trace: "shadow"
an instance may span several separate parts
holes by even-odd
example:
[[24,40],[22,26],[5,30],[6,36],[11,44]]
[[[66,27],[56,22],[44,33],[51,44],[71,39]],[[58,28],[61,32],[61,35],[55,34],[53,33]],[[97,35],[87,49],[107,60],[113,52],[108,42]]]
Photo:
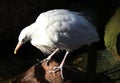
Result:
[[49,83],[45,78],[45,71],[41,65],[42,64],[39,64],[35,66],[35,70],[34,73],[35,71],[35,76],[34,76],[37,80],[38,81],[42,82],[43,83]]
[[[118,55],[120,55],[120,33],[117,36],[116,48],[117,48]],[[120,57],[120,56],[119,56]]]
[[85,77],[85,73],[82,72],[71,66],[65,65],[63,67],[63,74],[65,81],[68,80],[69,80],[69,83],[85,83],[85,79],[86,81]]
[[[101,74],[96,74],[95,78],[90,82],[93,83],[116,83],[115,80],[110,79],[107,75]],[[88,81],[87,83],[89,83]]]
[[88,62],[87,66],[87,70],[88,82],[86,83],[94,83],[92,81],[95,79],[96,71],[97,58],[96,49],[92,46],[88,46],[87,52],[88,54],[88,61],[86,62]]

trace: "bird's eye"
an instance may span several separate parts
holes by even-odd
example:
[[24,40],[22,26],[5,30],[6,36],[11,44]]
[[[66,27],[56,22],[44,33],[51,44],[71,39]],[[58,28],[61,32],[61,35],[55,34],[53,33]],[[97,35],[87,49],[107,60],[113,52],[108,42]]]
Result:
[[27,36],[25,36],[22,40],[22,42],[26,42]]

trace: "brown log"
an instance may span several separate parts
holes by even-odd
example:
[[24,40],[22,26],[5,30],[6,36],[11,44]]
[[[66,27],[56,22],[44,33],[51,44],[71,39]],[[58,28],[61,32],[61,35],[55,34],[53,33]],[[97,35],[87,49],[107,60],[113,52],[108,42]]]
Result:
[[48,73],[49,71],[53,69],[53,67],[57,66],[60,64],[54,61],[50,61],[49,64],[49,66],[46,66],[45,62],[41,63],[43,64],[34,65],[20,77],[16,79],[17,83],[81,83],[79,82],[83,81],[84,77],[82,76],[84,76],[81,72],[74,68],[69,66],[64,66],[63,69],[63,73],[64,79],[62,79],[60,73],[62,71],[59,71],[55,73]]

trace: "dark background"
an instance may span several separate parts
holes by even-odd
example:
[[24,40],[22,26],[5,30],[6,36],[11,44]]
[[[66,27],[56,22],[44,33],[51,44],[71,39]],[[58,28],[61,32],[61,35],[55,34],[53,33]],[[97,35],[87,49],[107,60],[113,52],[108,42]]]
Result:
[[[91,15],[93,18],[101,40],[100,39],[99,47],[100,49],[104,49],[104,43],[103,39],[104,33],[104,29],[106,24],[110,18],[114,13],[116,9],[119,5],[120,1],[118,0],[62,0],[38,0],[0,0],[0,76],[10,77],[9,76],[9,75],[13,75],[13,76],[19,73],[19,71],[23,71],[24,69],[25,68],[26,69],[30,67],[30,65],[34,64],[36,62],[36,58],[41,57],[43,57],[40,51],[39,51],[34,47],[28,43],[22,47],[19,51],[17,55],[13,55],[14,49],[18,41],[18,36],[21,30],[25,27],[29,25],[34,22],[39,14],[48,10],[52,9],[56,9],[60,8],[64,9],[68,9],[80,12],[81,11],[88,11]],[[13,73],[16,71],[18,73]],[[20,67],[25,67],[23,68]]]

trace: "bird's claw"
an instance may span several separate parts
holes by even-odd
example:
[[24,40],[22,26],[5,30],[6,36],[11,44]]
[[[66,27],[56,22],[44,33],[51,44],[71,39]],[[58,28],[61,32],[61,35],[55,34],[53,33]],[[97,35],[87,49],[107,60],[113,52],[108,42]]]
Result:
[[48,66],[49,66],[49,59],[45,58],[47,59],[43,59],[42,61],[38,59],[36,59],[37,61],[36,65],[38,65],[44,62],[45,62],[45,65]]
[[63,75],[63,71],[61,66],[57,66],[59,67],[54,67],[53,70],[52,70],[47,73],[55,73],[59,71],[61,71],[60,75],[61,73],[61,78],[64,79]]
[[52,71],[50,71],[48,72],[55,73],[61,70],[61,68],[59,67],[54,67]]
[[45,62],[46,66],[49,66],[49,59],[46,58],[41,61],[39,62],[41,63]]

